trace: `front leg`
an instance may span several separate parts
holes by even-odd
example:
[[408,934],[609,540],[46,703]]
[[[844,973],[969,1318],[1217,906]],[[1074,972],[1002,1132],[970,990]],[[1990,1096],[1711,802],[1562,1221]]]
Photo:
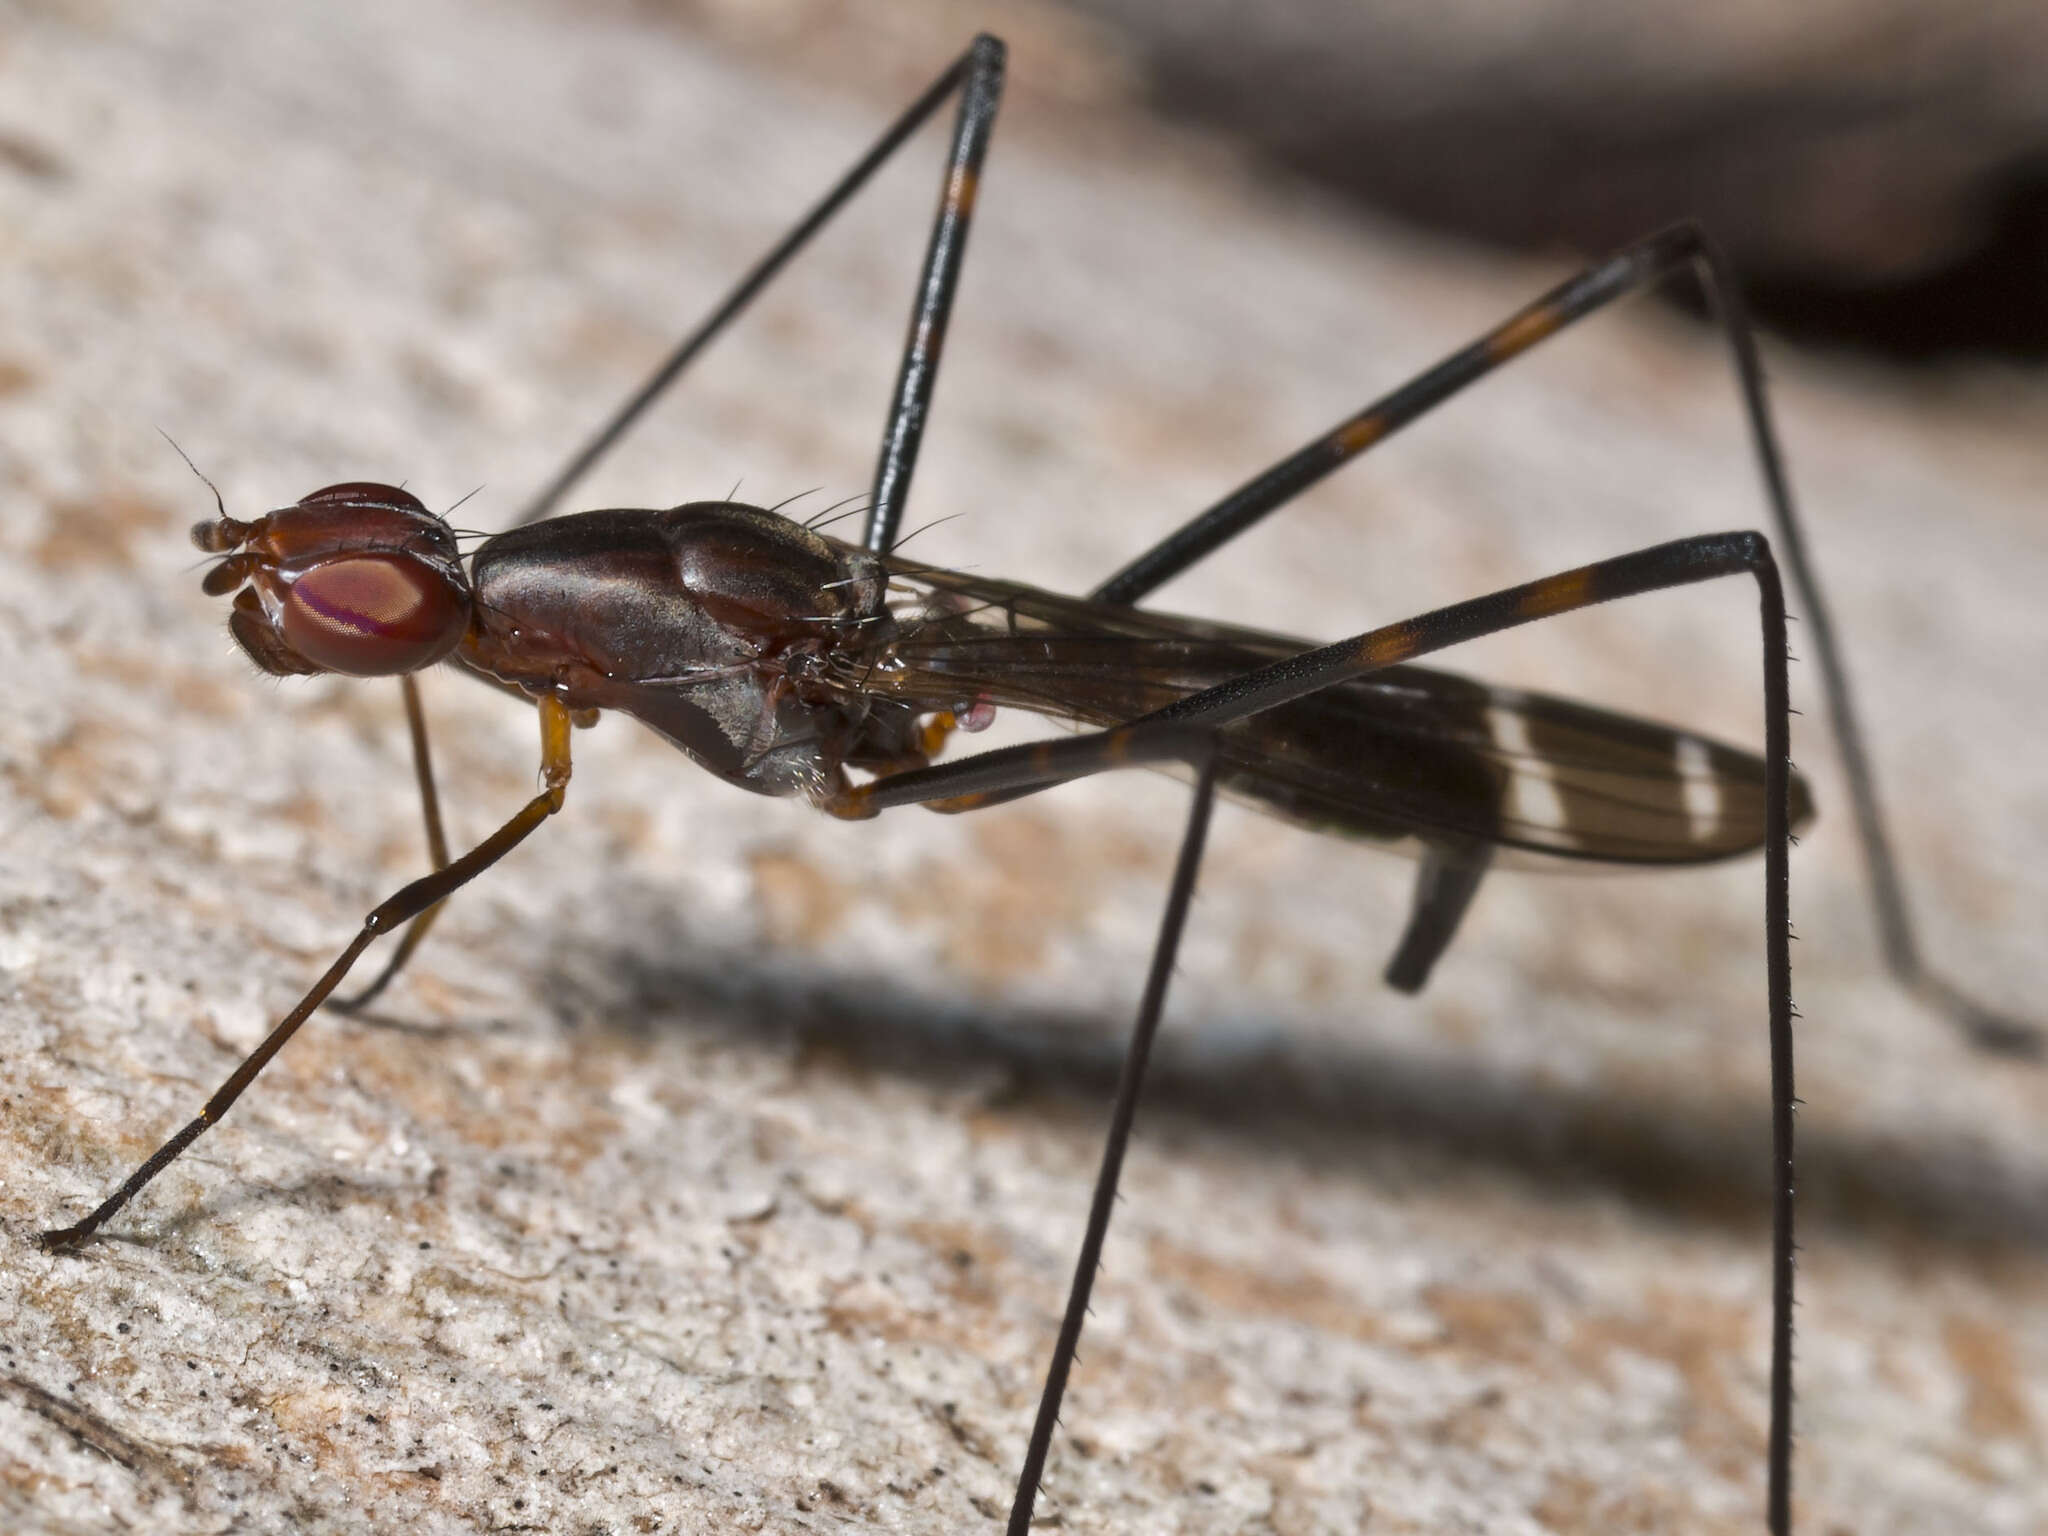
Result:
[[288,1014],[242,1062],[188,1124],[151,1154],[110,1197],[79,1223],[40,1234],[40,1245],[49,1250],[73,1249],[83,1244],[209,1128],[218,1122],[254,1079],[346,977],[353,964],[373,941],[431,909],[501,859],[563,805],[570,773],[571,712],[554,696],[540,699],[543,789],[483,843],[431,875],[409,884],[368,913],[358,934]]

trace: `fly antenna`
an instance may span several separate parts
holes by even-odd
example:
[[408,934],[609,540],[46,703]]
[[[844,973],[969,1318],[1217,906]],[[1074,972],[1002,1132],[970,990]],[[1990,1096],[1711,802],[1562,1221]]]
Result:
[[195,476],[201,480],[213,495],[219,515],[224,521],[228,519],[221,494],[214,482],[202,472],[185,451],[163,428],[157,427],[158,432],[180,457]]

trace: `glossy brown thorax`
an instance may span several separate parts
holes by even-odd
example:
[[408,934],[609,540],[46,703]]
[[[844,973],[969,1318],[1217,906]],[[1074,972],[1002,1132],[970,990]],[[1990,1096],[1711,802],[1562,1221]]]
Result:
[[472,560],[477,612],[459,655],[464,665],[531,692],[554,691],[573,709],[620,709],[645,722],[719,777],[759,793],[823,796],[843,784],[843,764],[904,760],[914,754],[914,709],[861,697],[857,676],[893,632],[881,562],[772,513],[733,502],[699,502],[664,510],[603,510],[559,517],[497,535]]

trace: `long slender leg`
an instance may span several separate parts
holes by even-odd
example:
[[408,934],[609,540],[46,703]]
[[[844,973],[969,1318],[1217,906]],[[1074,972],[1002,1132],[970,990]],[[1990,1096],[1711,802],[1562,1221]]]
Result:
[[1008,1536],[1026,1536],[1099,1265],[1146,1069],[1194,891],[1213,804],[1218,758],[1212,749],[1203,758],[1131,1039],[1122,1065],[1101,1161],[1065,1310],[1025,1456],[1007,1528]]
[[[1792,1311],[1794,1290],[1793,1199],[1793,1054],[1789,913],[1790,768],[1787,626],[1782,584],[1766,538],[1757,532],[1697,536],[1645,549],[1447,607],[1283,660],[1109,730],[993,751],[878,779],[843,791],[826,806],[840,816],[863,817],[895,805],[937,802],[942,809],[963,810],[1110,769],[1175,760],[1201,765],[1207,780],[1212,751],[1209,732],[1329,686],[1468,640],[1613,599],[1745,573],[1758,581],[1763,644],[1765,733],[1765,922],[1773,1135],[1771,1414],[1767,1461],[1767,1524],[1774,1536],[1790,1536]],[[1052,1413],[1069,1367],[1075,1339],[1063,1329],[1047,1381]],[[1025,1530],[1035,1489],[1034,1479],[1021,1483],[1009,1530]],[[1106,1155],[1104,1169],[1113,1186],[1114,1170]]]
[[518,524],[543,518],[699,354],[722,332],[876,171],[962,84],[966,86],[941,210],[927,257],[919,307],[875,484],[879,503],[887,467],[898,517],[914,458],[965,240],[975,176],[987,146],[1002,83],[1005,46],[998,39],[982,34],[885,132],[872,147],[682,341],[518,515]]
[[[1717,284],[1726,284],[1721,262],[1697,225],[1679,224],[1653,234],[1574,275],[1475,340],[1353,414],[1222,498],[1098,585],[1090,595],[1099,602],[1132,604],[1242,533],[1317,482],[1480,379],[1576,321],[1677,271],[1697,265]],[[1768,447],[1773,513],[1780,532],[1793,520],[1759,379],[1753,378],[1753,347],[1742,377],[1746,397],[1754,383],[1757,408],[1751,415]]]
[[945,334],[956,295],[971,214],[1003,86],[1006,50],[1001,42],[985,34],[976,39],[966,58],[968,73],[956,121],[941,197],[919,282],[917,298],[878,457],[862,542],[872,551],[887,552],[896,542],[929,408]]
[[[415,674],[407,673],[400,679],[432,868],[437,872],[447,867],[450,858],[440,812],[423,707]],[[344,1015],[359,1012],[377,998],[397,976],[433,926],[444,905],[437,903],[413,919],[381,973],[353,997],[332,1000],[328,1006]]]
[[345,977],[353,964],[373,940],[427,911],[501,859],[563,805],[570,772],[570,714],[558,700],[548,696],[540,701],[544,788],[484,842],[436,872],[406,886],[368,913],[359,932],[310,990],[224,1082],[192,1121],[150,1155],[110,1197],[76,1225],[40,1234],[40,1243],[47,1249],[70,1249],[83,1243],[118,1212],[201,1135],[220,1120],[247,1087]]
[[1871,902],[1888,968],[1902,986],[1950,1018],[1980,1047],[2014,1055],[2041,1056],[2045,1039],[2036,1027],[1983,1007],[1926,965],[1876,790],[1871,763],[1833,626],[1809,557],[1778,440],[1750,321],[1731,271],[1719,249],[1697,224],[1681,223],[1650,235],[1569,278],[1478,339],[1349,417],[1241,486],[1127,564],[1090,594],[1099,602],[1134,603],[1330,474],[1485,375],[1615,300],[1689,269],[1700,280],[1726,337],[1778,547],[1807,621],[1833,733],[1840,746]]

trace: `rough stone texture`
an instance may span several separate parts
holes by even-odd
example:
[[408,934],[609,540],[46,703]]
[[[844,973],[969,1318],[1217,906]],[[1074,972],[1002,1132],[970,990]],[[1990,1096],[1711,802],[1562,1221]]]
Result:
[[[1168,779],[1097,782],[965,821],[902,813],[855,827],[725,790],[625,721],[584,733],[567,815],[464,897],[379,1020],[311,1025],[229,1118],[84,1257],[43,1256],[29,1235],[85,1209],[198,1103],[421,853],[394,689],[335,681],[268,685],[232,654],[182,531],[210,502],[154,431],[169,430],[242,510],[342,478],[392,477],[487,528],[966,33],[950,8],[791,44],[706,42],[679,19],[443,0],[259,9],[187,1],[132,9],[48,2],[0,21],[0,1208],[0,1526],[27,1531],[981,1529],[1006,1502],[1083,1211],[1106,1093],[1184,800]],[[1232,812],[1223,817],[1050,1482],[1064,1531],[1755,1531],[1766,1315],[1759,873],[1495,879],[1427,997],[1399,1000],[1375,982],[1406,902],[1404,865]],[[916,504],[921,556],[1080,587],[1204,501],[1558,276],[1426,241],[1243,176],[1231,157],[1131,118],[1055,12],[1029,11]],[[1795,858],[1804,1138],[1799,1527],[1808,1532],[2040,1531],[2048,1397],[2048,1076],[1971,1054],[1878,975],[1830,747],[1811,712],[1796,737],[1825,816]],[[2038,1001],[2048,876],[2041,489],[2048,386],[2013,372],[1888,376],[1772,349],[1775,391],[1935,954],[2010,1007]],[[1640,543],[1759,516],[1731,390],[1714,341],[1643,305],[1559,341],[1172,588],[1168,604],[1326,636]],[[590,504],[861,491],[938,155],[924,145],[589,489]],[[1470,668],[1757,738],[1753,597],[1733,588],[1628,604],[1473,649]],[[455,828],[473,839],[530,791],[534,727],[508,700],[438,677],[428,685]]]

